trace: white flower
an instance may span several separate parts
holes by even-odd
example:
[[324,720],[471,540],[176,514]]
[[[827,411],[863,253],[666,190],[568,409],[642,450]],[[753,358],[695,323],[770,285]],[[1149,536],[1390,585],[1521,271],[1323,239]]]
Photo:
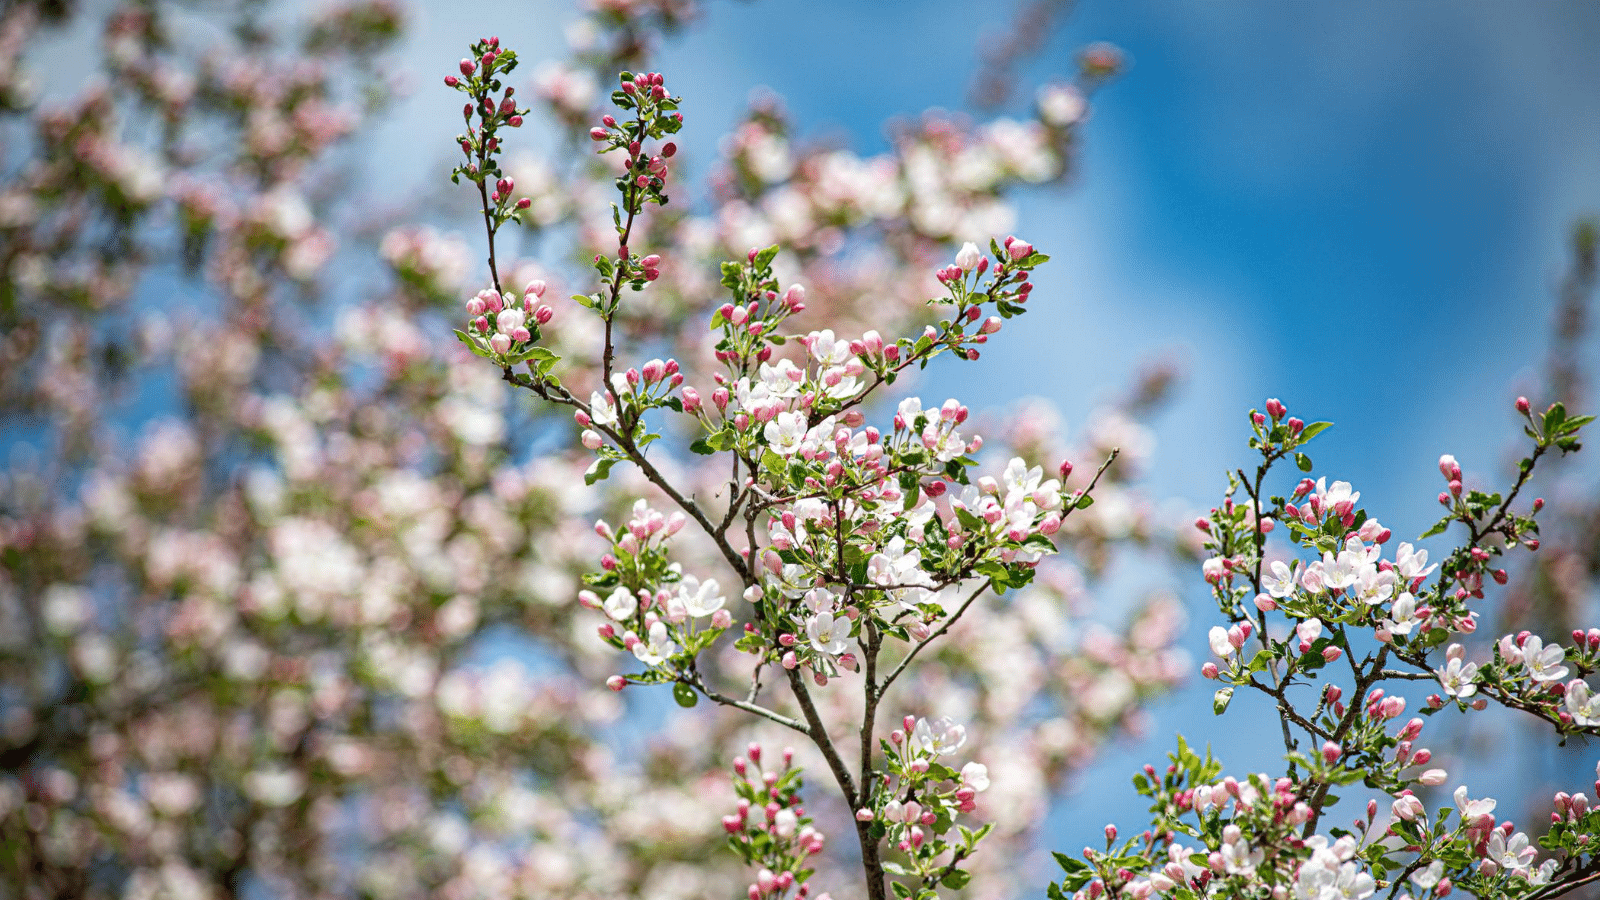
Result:
[[678,592],[678,598],[683,602],[684,608],[688,615],[697,618],[711,615],[724,606],[725,598],[720,592],[720,588],[716,579],[706,579],[703,583],[691,574],[683,577]]
[[1391,607],[1391,617],[1383,622],[1384,627],[1394,635],[1408,635],[1421,622],[1416,616],[1416,600],[1410,593],[1403,593],[1395,599]]
[[648,642],[640,641],[633,646],[633,652],[640,661],[650,666],[660,665],[669,657],[677,653],[679,649],[677,645],[669,639],[665,622],[657,620],[650,628]]
[[806,421],[802,415],[794,412],[782,412],[764,426],[763,435],[773,451],[784,457],[795,455],[799,450],[806,436]]
[[618,417],[614,406],[606,393],[602,391],[595,391],[591,393],[590,404],[590,417],[595,424],[607,426],[615,426],[618,422]]
[[771,396],[787,399],[799,395],[805,372],[788,359],[780,359],[777,364],[761,363],[758,372],[761,383],[765,385]]
[[897,417],[903,422],[906,429],[910,430],[916,427],[916,418],[923,413],[920,397],[907,397],[900,402],[897,407]]
[[1461,785],[1453,792],[1453,798],[1463,819],[1468,821],[1477,820],[1490,815],[1497,806],[1497,801],[1492,798],[1485,798],[1474,800],[1469,798],[1467,786]]
[[852,357],[849,348],[849,341],[837,339],[830,328],[810,333],[805,337],[804,342],[811,356],[824,366],[836,366],[846,364]]
[[1398,578],[1394,570],[1381,570],[1374,565],[1368,564],[1361,569],[1355,585],[1355,596],[1369,606],[1375,606],[1385,602],[1393,595]]
[[1543,646],[1541,638],[1532,634],[1527,639],[1522,649],[1524,662],[1534,682],[1547,682],[1558,681],[1566,677],[1569,671],[1567,667],[1559,664],[1565,659],[1565,649],[1557,645]]
[[990,783],[987,767],[983,764],[976,762],[969,762],[961,769],[961,779],[964,784],[976,791],[980,792],[984,791],[989,787]]
[[929,574],[920,568],[921,558],[920,551],[915,549],[907,551],[903,537],[895,537],[878,553],[869,558],[867,570],[868,580],[886,589],[885,593],[909,612],[929,596],[928,588],[933,583]]
[[1352,490],[1352,486],[1349,482],[1335,481],[1331,487],[1324,487],[1326,479],[1319,479],[1316,488],[1316,493],[1321,499],[1322,505],[1326,508],[1345,502],[1355,503],[1360,497],[1360,493]]
[[1232,655],[1235,649],[1231,642],[1228,630],[1220,626],[1213,626],[1208,633],[1208,642],[1213,653],[1220,658],[1226,658]]
[[1220,851],[1227,873],[1231,875],[1250,876],[1254,874],[1258,865],[1264,860],[1264,851],[1259,848],[1253,848],[1245,840],[1241,839],[1233,842],[1226,842],[1221,845]]
[[1292,568],[1281,560],[1273,560],[1268,567],[1268,572],[1263,579],[1263,584],[1270,596],[1283,600],[1295,592],[1295,574]]
[[832,612],[836,607],[838,595],[827,589],[818,587],[806,592],[802,599],[806,606],[812,613]]
[[923,445],[933,454],[935,459],[940,462],[948,462],[962,455],[965,451],[966,443],[959,431],[953,428],[946,429],[936,422],[927,426],[921,436]]
[[911,735],[908,736],[908,747],[914,751],[930,756],[941,755],[951,755],[963,745],[966,739],[965,727],[955,723],[948,717],[941,717],[931,723],[925,719],[918,719]]
[[1460,656],[1449,660],[1446,666],[1437,671],[1444,693],[1449,696],[1465,699],[1476,693],[1477,687],[1475,680],[1478,668],[1475,663],[1464,663]]
[[1505,868],[1515,870],[1526,869],[1531,865],[1536,855],[1535,849],[1529,845],[1529,840],[1526,834],[1518,831],[1508,839],[1503,831],[1497,828],[1491,831],[1487,844],[1486,856]]
[[813,646],[818,652],[831,656],[836,656],[848,650],[848,637],[851,621],[842,616],[836,618],[831,613],[823,612],[812,617],[807,624],[807,633]]
[[1437,885],[1443,876],[1444,866],[1443,861],[1435,860],[1427,866],[1413,873],[1410,879],[1415,886],[1424,891],[1431,891],[1433,887]]
[[1549,883],[1559,866],[1556,859],[1552,858],[1547,860],[1536,869],[1530,870],[1526,876],[1530,886],[1541,886]]
[[1395,562],[1396,570],[1402,578],[1409,582],[1417,578],[1426,576],[1435,569],[1436,565],[1427,565],[1428,554],[1426,550],[1414,550],[1410,543],[1401,543],[1396,553]]
[[1583,728],[1600,724],[1600,695],[1594,695],[1585,681],[1581,679],[1574,679],[1568,684],[1564,700],[1564,705],[1573,718],[1574,723]]
[[1341,551],[1336,555],[1330,551],[1324,554],[1322,572],[1322,584],[1329,589],[1342,589],[1354,585],[1360,576],[1365,561],[1361,553],[1347,549]]
[[1063,84],[1048,84],[1039,89],[1036,99],[1041,120],[1053,126],[1064,127],[1072,124],[1083,118],[1088,113],[1088,103],[1082,92],[1074,86]]
[[637,608],[637,600],[630,590],[624,587],[619,587],[603,602],[603,609],[610,618],[616,621],[622,621],[633,616]]

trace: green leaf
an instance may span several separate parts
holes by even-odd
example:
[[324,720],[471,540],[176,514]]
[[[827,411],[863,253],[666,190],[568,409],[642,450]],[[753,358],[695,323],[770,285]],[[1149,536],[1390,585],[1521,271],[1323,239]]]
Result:
[[1054,858],[1064,871],[1070,874],[1091,870],[1088,863],[1075,857],[1059,852],[1053,852]]
[[597,460],[589,467],[584,476],[585,484],[591,486],[597,482],[606,478],[616,461],[615,459],[603,458]]
[[1295,462],[1300,471],[1308,473],[1312,471],[1313,467],[1312,460],[1304,453],[1297,452],[1294,455]]
[[471,352],[480,357],[488,359],[492,359],[493,355],[490,351],[480,346],[464,332],[460,330],[455,330],[455,334],[462,343],[466,345]]
[[1304,443],[1309,441],[1325,430],[1330,427],[1333,423],[1324,421],[1311,423],[1304,427],[1299,437],[1299,442]]
[[693,442],[690,446],[690,450],[696,454],[705,455],[712,455],[717,452],[704,437]]
[[962,889],[971,881],[971,875],[966,870],[954,869],[941,880],[941,884],[946,887],[956,890]]
[[1419,537],[1419,540],[1429,538],[1441,534],[1446,531],[1453,520],[1453,516],[1446,516],[1440,520]]
[[1566,419],[1566,412],[1563,404],[1558,402],[1551,405],[1544,415],[1542,423],[1543,429],[1546,435],[1553,435],[1559,433],[1562,425]]
[[694,690],[688,685],[680,682],[674,685],[673,692],[674,699],[680,707],[687,708],[692,708],[698,704],[698,696]]
[[1085,494],[1079,498],[1075,504],[1075,508],[1080,509],[1085,509],[1094,504],[1094,497],[1088,494]]
[[1231,701],[1235,689],[1231,686],[1222,688],[1216,691],[1213,700],[1213,706],[1214,714],[1218,715],[1222,715],[1226,710]]

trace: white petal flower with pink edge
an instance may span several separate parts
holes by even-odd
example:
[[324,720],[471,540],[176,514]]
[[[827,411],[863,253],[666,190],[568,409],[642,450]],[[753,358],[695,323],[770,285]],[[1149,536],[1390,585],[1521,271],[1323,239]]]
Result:
[[1230,640],[1227,629],[1220,626],[1213,626],[1208,633],[1208,643],[1214,655],[1225,659],[1233,654],[1235,649]]
[[1478,667],[1475,663],[1465,662],[1459,657],[1449,659],[1445,666],[1437,671],[1443,691],[1447,696],[1465,699],[1475,694],[1477,690],[1476,679]]
[[1271,597],[1278,599],[1284,599],[1295,593],[1295,572],[1289,565],[1280,560],[1274,560],[1268,565],[1268,569],[1263,578],[1263,586]]
[[623,621],[633,616],[637,608],[637,600],[631,591],[624,587],[619,587],[603,602],[603,608],[608,617],[616,621]]
[[826,611],[815,615],[807,623],[807,634],[813,647],[817,652],[831,656],[838,656],[849,649],[848,637],[851,623],[849,619],[842,616],[836,617]]
[[649,640],[636,642],[633,647],[634,656],[647,665],[656,667],[678,652],[679,648],[669,637],[666,624],[658,620],[649,629]]
[[1565,658],[1565,649],[1557,645],[1545,646],[1537,635],[1530,635],[1522,647],[1524,662],[1532,679],[1536,682],[1545,683],[1563,679],[1569,674],[1569,668],[1560,664]]
[[688,615],[697,618],[708,616],[723,608],[726,598],[721,594],[719,585],[716,579],[707,579],[702,582],[694,575],[686,575],[679,586],[678,597],[684,604],[684,608]]

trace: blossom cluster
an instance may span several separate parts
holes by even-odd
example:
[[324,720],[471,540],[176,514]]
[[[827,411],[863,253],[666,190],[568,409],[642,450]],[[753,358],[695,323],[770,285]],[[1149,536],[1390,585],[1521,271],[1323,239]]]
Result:
[[[873,751],[873,718],[889,690],[921,652],[953,627],[980,595],[1028,585],[1070,513],[1093,504],[1092,490],[1117,453],[1114,448],[1089,484],[1072,491],[1062,485],[1074,467],[1062,462],[1056,479],[1015,457],[996,475],[969,476],[983,439],[964,431],[970,411],[956,399],[927,409],[916,396],[899,401],[888,429],[866,424],[873,393],[947,352],[970,362],[1007,319],[1025,313],[1034,269],[1049,259],[1015,236],[990,241],[987,254],[970,241],[933,277],[944,295],[927,302],[950,311],[916,335],[887,340],[875,329],[847,339],[828,329],[786,335],[784,326],[807,311],[807,289],[777,280],[778,246],[751,250],[720,268],[728,300],[711,311],[712,383],[691,383],[676,358],[627,365],[615,336],[628,293],[646,291],[675,261],[636,249],[649,205],[665,206],[665,185],[682,117],[660,74],[623,72],[611,100],[625,119],[606,113],[588,134],[601,154],[624,153],[610,237],[616,248],[592,258],[598,290],[573,298],[598,320],[603,337],[598,371],[569,370],[514,308],[511,323],[487,318],[504,296],[491,289],[466,302],[473,327],[457,337],[499,367],[505,380],[573,413],[583,446],[596,454],[584,480],[599,483],[620,463],[635,468],[677,507],[669,516],[640,498],[623,529],[597,522],[596,531],[611,544],[578,600],[604,616],[599,637],[646,667],[642,673],[612,675],[607,685],[671,683],[678,703],[689,708],[702,697],[804,733],[821,753],[856,817],[870,896],[883,895],[886,875],[918,896],[933,896],[936,884],[959,889],[971,876],[961,865],[987,829],[952,828],[954,817],[975,811],[974,795],[988,780],[981,764],[960,777],[899,745],[928,743],[926,722],[891,735],[880,760]],[[731,471],[716,508],[678,486],[644,450],[671,430],[669,415],[680,415],[698,435],[688,449]],[[856,682],[866,698],[859,765],[853,767],[822,721],[812,690],[838,679]],[[735,649],[756,659],[748,687],[735,692],[718,686],[702,662],[721,635],[741,622]],[[673,539],[691,523],[695,538],[710,541],[743,603],[731,609],[718,577],[690,573],[674,556]],[[785,679],[798,714],[759,701],[768,666]],[[785,881],[781,874],[756,882],[751,896],[781,893],[805,878]],[[461,71],[482,69],[499,44],[481,41]],[[485,204],[492,279],[498,286],[492,241],[500,214]],[[907,861],[880,860],[884,840]],[[599,382],[584,398],[577,384],[596,375]],[[950,751],[934,740],[935,757]]]
[[[1286,773],[1221,778],[1222,764],[1192,752],[1182,739],[1164,774],[1147,764],[1134,786],[1154,801],[1150,829],[1118,845],[1111,825],[1104,850],[1085,849],[1083,860],[1059,855],[1066,876],[1051,896],[1204,897],[1237,896],[1329,900],[1340,898],[1446,896],[1458,887],[1481,897],[1551,897],[1592,879],[1600,864],[1593,851],[1587,797],[1558,792],[1548,832],[1533,836],[1494,816],[1498,802],[1456,784],[1454,805],[1430,816],[1423,796],[1451,779],[1419,742],[1425,718],[1406,718],[1405,684],[1432,681],[1439,686],[1418,712],[1481,711],[1491,702],[1528,713],[1562,735],[1595,733],[1588,676],[1597,666],[1587,631],[1574,631],[1571,650],[1526,631],[1500,636],[1480,665],[1460,640],[1474,634],[1487,584],[1507,582],[1494,560],[1512,546],[1537,549],[1539,498],[1525,514],[1512,506],[1545,452],[1577,450],[1576,434],[1592,417],[1568,415],[1558,403],[1539,416],[1521,397],[1515,404],[1534,446],[1506,495],[1465,489],[1459,462],[1447,455],[1438,464],[1447,486],[1439,501],[1451,511],[1426,538],[1460,524],[1467,540],[1433,564],[1428,551],[1405,541],[1387,554],[1392,533],[1358,505],[1362,496],[1349,483],[1301,477],[1286,497],[1265,494],[1264,479],[1276,462],[1292,458],[1303,473],[1314,468],[1303,448],[1326,424],[1305,425],[1275,399],[1251,416],[1251,446],[1262,458],[1253,476],[1243,468],[1231,476],[1224,502],[1196,522],[1210,552],[1201,569],[1221,613],[1235,621],[1210,627],[1203,676],[1220,681],[1213,708],[1221,716],[1241,686],[1271,697],[1281,718]],[[1359,784],[1378,792],[1349,830],[1324,828],[1338,799],[1332,792]],[[1328,674],[1343,660],[1355,682],[1349,694]],[[1289,548],[1288,559],[1266,546],[1281,522]],[[1299,691],[1327,679],[1307,702]]]

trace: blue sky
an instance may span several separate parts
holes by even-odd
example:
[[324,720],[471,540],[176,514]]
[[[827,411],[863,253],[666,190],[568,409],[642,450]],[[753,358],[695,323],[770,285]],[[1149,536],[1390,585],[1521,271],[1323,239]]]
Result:
[[[1600,208],[1600,7],[1593,3],[1381,2],[1261,4],[1218,0],[1083,0],[1018,75],[1027,85],[1073,70],[1073,53],[1088,41],[1106,40],[1125,48],[1133,65],[1097,97],[1077,185],[1024,197],[1019,230],[1054,256],[1025,327],[1007,335],[1011,352],[961,372],[990,396],[1050,395],[1076,424],[1146,359],[1171,354],[1184,363],[1189,380],[1158,425],[1162,448],[1152,481],[1159,493],[1205,501],[1224,467],[1238,463],[1244,409],[1278,395],[1298,414],[1338,424],[1320,443],[1318,463],[1354,482],[1405,534],[1427,525],[1436,455],[1455,451],[1469,471],[1502,466],[1517,425],[1509,405],[1544,360],[1554,289],[1565,260],[1564,236],[1575,217]],[[883,122],[933,106],[961,108],[975,64],[977,37],[991,32],[1006,5],[978,17],[962,2],[712,2],[698,27],[666,44],[659,66],[688,100],[689,126],[680,144],[701,161],[758,85],[780,93],[803,133],[845,138],[864,153],[884,147]],[[417,150],[449,129],[433,76],[474,37],[498,32],[532,64],[561,47],[560,23],[576,15],[568,4],[488,2],[467,16],[451,5],[423,4],[403,56],[417,88],[377,147],[382,166],[404,182],[422,178],[444,157]]]

